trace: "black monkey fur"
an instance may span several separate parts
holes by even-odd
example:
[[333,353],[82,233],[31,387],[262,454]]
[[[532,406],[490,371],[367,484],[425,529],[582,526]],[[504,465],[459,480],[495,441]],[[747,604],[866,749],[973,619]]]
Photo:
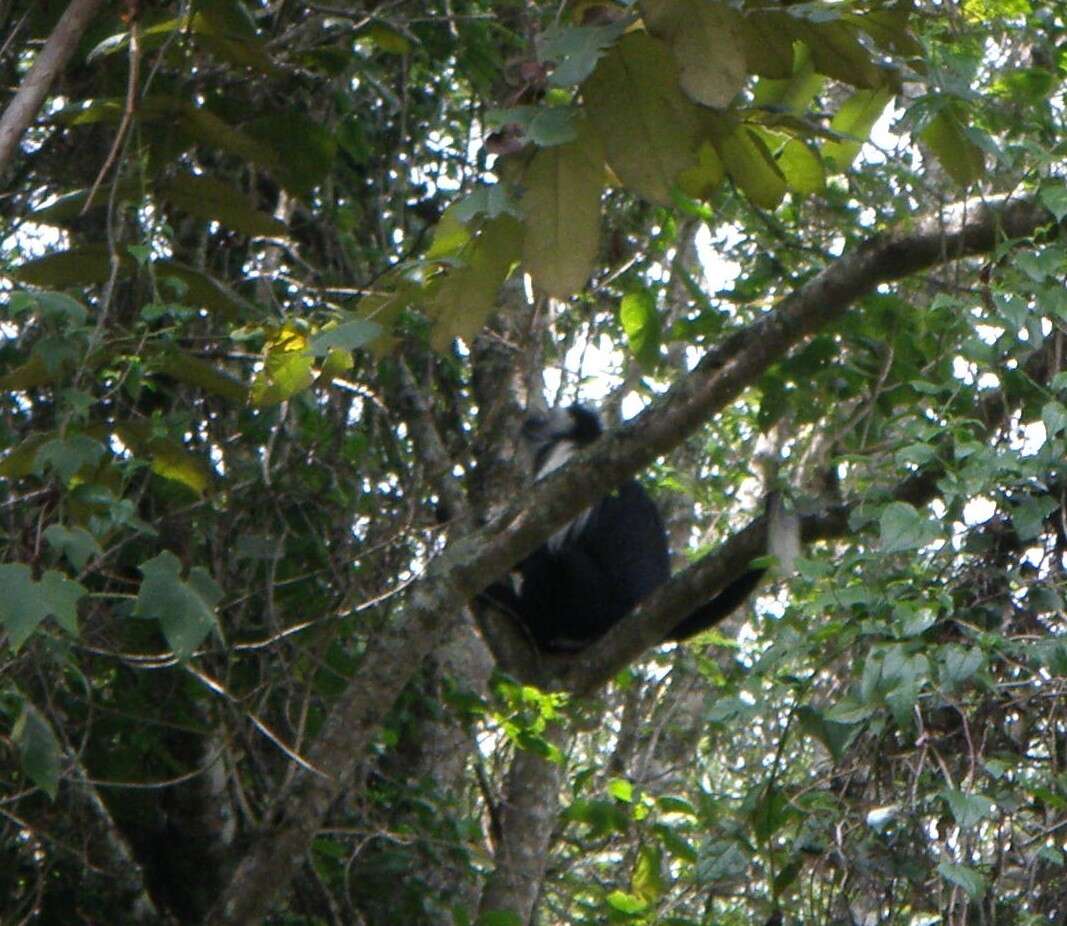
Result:
[[[669,578],[670,568],[666,530],[651,497],[636,480],[631,480],[581,513],[518,565],[508,581],[495,582],[484,594],[494,605],[519,619],[537,644],[545,650],[574,651],[602,635]],[[577,405],[540,415],[531,415],[523,425],[523,437],[533,451],[535,479],[543,477],[566,461],[576,450],[595,441],[603,431],[598,414],[588,407]],[[765,570],[751,568],[673,628],[664,641],[682,641],[712,626],[737,608],[756,588]]]

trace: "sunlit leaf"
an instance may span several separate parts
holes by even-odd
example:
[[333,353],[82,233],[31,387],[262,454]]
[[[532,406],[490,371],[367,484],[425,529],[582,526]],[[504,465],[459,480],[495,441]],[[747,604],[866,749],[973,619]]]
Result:
[[848,168],[858,154],[871,129],[891,99],[890,91],[884,88],[868,90],[858,90],[842,104],[831,121],[830,128],[843,138],[839,141],[828,141],[823,144],[822,153],[836,171],[841,172]]

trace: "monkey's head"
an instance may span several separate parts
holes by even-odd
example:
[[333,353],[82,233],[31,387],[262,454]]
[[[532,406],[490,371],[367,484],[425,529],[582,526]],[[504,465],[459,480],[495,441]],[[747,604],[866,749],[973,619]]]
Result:
[[541,478],[561,466],[579,449],[592,443],[599,437],[603,430],[599,416],[595,410],[583,405],[573,405],[568,407],[554,409],[542,414],[534,412],[528,416],[522,427],[522,436],[532,455],[535,478]]

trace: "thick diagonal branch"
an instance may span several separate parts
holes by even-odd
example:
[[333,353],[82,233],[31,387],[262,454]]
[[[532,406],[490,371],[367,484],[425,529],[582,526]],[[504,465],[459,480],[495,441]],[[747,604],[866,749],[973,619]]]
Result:
[[603,495],[676,445],[810,334],[838,319],[855,301],[884,283],[957,258],[989,252],[1003,240],[1032,236],[1053,219],[1034,199],[970,204],[950,216],[921,223],[905,234],[877,239],[835,262],[761,319],[730,337],[649,409],[531,489],[523,499],[481,531],[457,543],[432,563],[413,588],[401,620],[370,642],[360,669],[334,707],[307,758],[327,775],[300,770],[291,789],[279,803],[268,830],[260,835],[236,872],[210,922],[242,924],[258,922],[290,880],[334,800],[347,785],[387,713],[424,656],[443,641],[462,605],[519,561],[590,500]]

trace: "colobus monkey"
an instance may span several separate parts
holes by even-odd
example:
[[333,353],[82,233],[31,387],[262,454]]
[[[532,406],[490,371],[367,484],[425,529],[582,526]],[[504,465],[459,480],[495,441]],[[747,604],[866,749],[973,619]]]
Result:
[[[670,577],[667,537],[663,522],[649,495],[636,480],[631,480],[584,511],[517,566],[511,584],[497,582],[484,593],[495,604],[520,619],[538,645],[546,650],[574,650],[598,638]],[[543,477],[567,461],[576,450],[595,441],[603,431],[599,415],[588,407],[576,405],[529,417],[521,431],[533,454],[535,480]],[[682,641],[714,625],[743,602],[756,587],[765,569],[749,569],[711,600],[682,620],[664,639]]]

